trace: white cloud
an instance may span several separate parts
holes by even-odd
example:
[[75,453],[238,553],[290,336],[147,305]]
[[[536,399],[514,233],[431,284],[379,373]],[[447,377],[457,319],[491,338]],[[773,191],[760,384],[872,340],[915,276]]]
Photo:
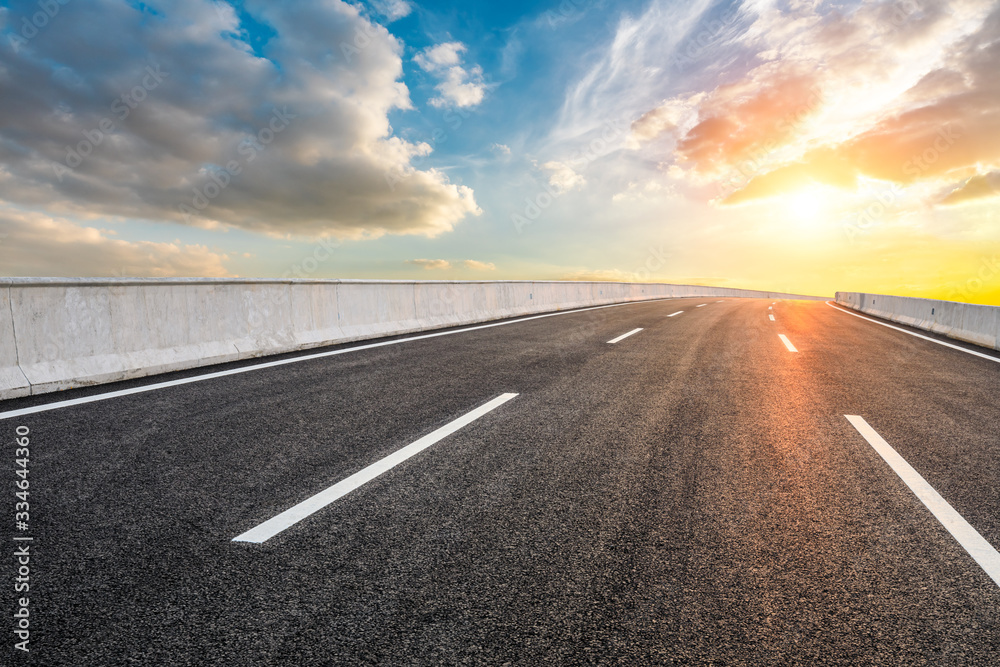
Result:
[[623,271],[619,269],[599,269],[591,270],[585,269],[563,274],[561,280],[573,281],[594,282],[635,282],[637,279],[636,273]]
[[430,104],[438,108],[452,106],[461,108],[475,106],[482,102],[485,94],[485,86],[482,75],[482,70],[478,65],[467,71],[459,65],[448,69],[444,79],[436,88],[442,95],[430,100]]
[[[885,0],[840,5],[811,1],[780,3],[764,0],[741,3],[721,14],[719,2],[651,0],[639,16],[624,14],[611,40],[597,48],[582,74],[567,89],[562,111],[548,138],[565,155],[594,136],[596,128],[609,117],[633,120],[624,146],[637,152],[613,154],[602,166],[605,176],[601,184],[615,182],[615,203],[652,198],[640,185],[625,187],[627,182],[642,183],[656,169],[681,182],[686,193],[699,198],[715,189],[721,198],[755,181],[748,198],[779,192],[811,180],[852,189],[859,176],[907,182],[906,164],[934,141],[934,133],[947,125],[965,134],[920,177],[949,176],[952,187],[997,168],[998,125],[996,72],[1000,11],[995,0]],[[957,192],[948,203],[987,191],[985,178],[972,179],[970,192]]]
[[[110,215],[204,226],[237,227],[274,236],[372,238],[387,234],[440,235],[479,210],[471,189],[451,182],[442,171],[414,169],[410,160],[430,153],[430,145],[412,143],[393,135],[387,114],[412,107],[402,76],[402,46],[385,28],[367,20],[356,7],[339,0],[294,5],[247,0],[243,9],[276,31],[262,58],[240,39],[241,23],[229,4],[200,0],[167,3],[153,20],[138,3],[98,0],[64,5],[44,35],[19,50],[0,49],[0,155],[0,200],[72,215]],[[9,10],[17,22],[35,5]],[[123,93],[144,98],[125,105],[119,96]],[[78,164],[66,147],[86,155]],[[161,73],[159,83],[150,77],[148,66]],[[390,3],[385,6],[398,14],[403,4]],[[459,89],[464,104],[472,98]]]
[[666,185],[659,180],[651,179],[643,183],[637,182],[630,182],[625,190],[612,196],[612,201],[617,202],[643,201],[651,199],[672,199],[678,197],[673,187]]
[[478,271],[492,271],[496,269],[495,263],[484,262],[473,260],[464,260],[463,265],[467,268]]
[[555,161],[551,161],[542,165],[542,169],[551,172],[549,179],[549,184],[560,193],[566,192],[583,187],[586,183],[586,179],[581,175],[577,173],[567,164]]
[[972,201],[979,201],[985,198],[991,198],[1000,197],[1000,171],[993,171],[982,174],[978,174],[968,179],[953,189],[947,196],[942,199],[943,204],[957,204]]
[[699,93],[692,95],[682,96],[666,100],[655,108],[641,116],[631,124],[631,133],[626,143],[628,148],[636,149],[664,134],[670,134],[676,136],[682,134],[692,127],[697,121],[698,115],[698,104],[705,98],[705,93]]
[[510,147],[504,144],[494,143],[491,147],[492,150],[498,153],[505,155],[510,155],[511,151]]
[[486,87],[481,66],[475,65],[468,69],[463,66],[462,55],[468,48],[460,42],[449,42],[429,47],[415,56],[414,60],[421,68],[437,77],[440,81],[435,88],[441,94],[428,102],[434,107],[471,107],[480,104],[484,98]]
[[[445,270],[453,268],[452,262],[444,259],[423,259],[418,259],[406,260],[405,263],[420,267],[426,270]],[[459,263],[465,268],[477,271],[492,271],[496,269],[496,264],[474,260],[463,260]]]
[[[815,4],[777,5],[761,3],[739,43],[747,54],[767,61],[712,89],[698,103],[698,124],[682,131],[674,156],[688,175],[716,180],[720,202],[734,204],[769,197],[817,183],[854,191],[865,177],[921,188],[920,180],[960,180],[985,171],[1000,155],[998,103],[1000,92],[996,77],[1000,8],[989,0],[868,3],[830,13]],[[932,163],[916,169],[914,159],[937,140],[949,146]]]
[[462,64],[462,55],[468,48],[460,42],[449,42],[440,44],[427,48],[415,56],[414,61],[426,71],[432,72]]
[[600,127],[609,119],[634,118],[635,109],[650,109],[652,100],[663,98],[662,89],[672,81],[665,69],[684,45],[684,39],[714,3],[710,0],[696,0],[690,3],[678,3],[673,0],[653,0],[640,16],[623,15],[619,22],[613,40],[595,51],[601,54],[575,82],[568,87],[562,110],[553,132],[554,138],[558,141],[579,137]]
[[388,22],[392,22],[408,16],[412,11],[412,6],[404,0],[373,0],[371,4],[376,11],[387,19]]
[[219,277],[233,275],[224,267],[229,257],[199,245],[156,242],[132,242],[110,238],[115,232],[80,225],[68,219],[0,207],[0,266],[4,275],[12,276],[85,277],[135,276],[154,277]]
[[415,259],[411,260],[407,260],[406,263],[421,267],[426,270],[445,270],[451,268],[451,264],[449,261],[441,259]]

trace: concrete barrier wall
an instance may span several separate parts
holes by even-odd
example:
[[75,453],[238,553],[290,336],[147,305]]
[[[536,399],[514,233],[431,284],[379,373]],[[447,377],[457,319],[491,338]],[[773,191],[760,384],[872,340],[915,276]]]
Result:
[[344,342],[588,306],[680,296],[786,298],[816,298],[777,293],[694,286],[620,283],[519,281],[464,282],[436,281],[149,279],[0,279],[0,399],[36,394]]
[[881,318],[915,327],[992,349],[1000,349],[1000,307],[979,305],[937,300],[862,293],[836,292],[837,303]]
[[15,332],[11,307],[9,289],[1,289],[0,294],[0,398],[13,396],[24,395],[30,392],[30,385],[20,368],[18,362]]

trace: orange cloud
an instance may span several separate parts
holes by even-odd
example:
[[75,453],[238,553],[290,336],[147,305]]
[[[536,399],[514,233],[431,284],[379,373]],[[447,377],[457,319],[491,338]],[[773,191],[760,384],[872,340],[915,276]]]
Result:
[[[637,117],[630,138],[637,148],[668,132],[679,135],[674,152],[675,164],[698,185],[717,178],[723,203],[734,204],[780,194],[818,183],[855,191],[860,177],[889,181],[904,186],[924,182],[969,183],[943,202],[948,203],[985,193],[980,177],[1000,169],[1000,39],[1000,5],[982,0],[965,0],[961,3],[926,0],[918,2],[883,2],[821,12],[809,3],[759,9],[755,23],[743,36],[742,43],[761,63],[735,81],[704,92],[678,97]],[[698,117],[696,123],[684,122],[683,110]]]
[[699,111],[700,121],[677,144],[677,155],[680,160],[690,162],[698,172],[715,172],[732,166],[743,160],[774,150],[790,140],[801,123],[819,108],[822,98],[818,74],[785,71],[780,65],[768,64],[750,73],[747,79],[739,83],[718,88],[701,105]]
[[442,259],[426,259],[422,258],[420,259],[406,260],[406,263],[421,267],[426,270],[443,270],[450,269],[452,265],[449,261]]
[[[941,202],[947,204],[995,193],[987,173],[981,173],[984,165],[1000,165],[1000,79],[996,76],[1000,63],[1000,11],[998,7],[977,31],[959,43],[948,57],[949,65],[929,72],[898,99],[900,110],[879,120],[853,137],[822,149],[809,151],[800,159],[751,178],[737,191],[724,199],[724,203],[738,203],[787,192],[807,183],[819,182],[854,189],[858,175],[908,185],[922,181],[970,179]],[[774,140],[780,144],[782,138],[775,135]]]
[[230,259],[228,255],[220,253],[201,245],[142,241],[128,241],[112,238],[116,232],[86,226],[68,219],[49,216],[43,213],[25,212],[0,204],[0,274],[17,276],[64,276],[87,277],[130,276],[165,277],[223,277],[232,275],[225,265]]
[[974,176],[963,183],[948,194],[940,203],[946,205],[957,204],[972,200],[995,196],[1000,196],[1000,171],[995,171],[990,173]]
[[750,200],[769,197],[796,190],[812,184],[823,184],[846,188],[856,187],[858,171],[852,164],[834,151],[822,149],[807,154],[802,161],[788,164],[761,175],[753,177],[742,187],[722,199],[723,204],[739,204]]

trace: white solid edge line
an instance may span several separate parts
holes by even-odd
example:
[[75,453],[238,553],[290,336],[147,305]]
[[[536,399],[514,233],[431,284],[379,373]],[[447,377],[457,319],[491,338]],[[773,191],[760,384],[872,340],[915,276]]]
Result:
[[775,318],[773,314],[769,314],[769,317],[770,321],[775,321]]
[[505,393],[425,436],[406,446],[272,518],[234,538],[234,542],[262,543],[279,533],[330,504],[450,435],[517,396],[517,393]]
[[914,469],[860,416],[844,415],[848,420],[889,465],[917,497],[991,578],[1000,587],[1000,553],[991,545]]
[[548,313],[511,320],[480,325],[449,331],[436,332],[389,341],[384,341],[256,364],[237,368],[115,391],[78,398],[52,402],[26,408],[0,412],[0,420],[105,400],[140,393],[265,369],[300,362],[392,345],[519,323],[544,318],[577,313],[599,309],[676,299],[678,297],[666,297],[659,299],[619,303]]
[[790,341],[785,334],[779,334],[779,337],[787,348],[789,352],[799,352],[795,347]]
[[613,339],[606,342],[609,344],[614,344],[643,330],[643,328],[637,328]]
[[681,314],[685,311],[678,311],[676,312],[671,314],[666,317],[673,317]]
[[827,300],[826,305],[840,312],[854,316],[866,321],[873,323],[928,341],[953,349],[958,350],[979,357],[1000,363],[1000,358],[992,356],[939,340],[926,336],[874,319],[875,316],[864,316],[842,307],[833,305]]

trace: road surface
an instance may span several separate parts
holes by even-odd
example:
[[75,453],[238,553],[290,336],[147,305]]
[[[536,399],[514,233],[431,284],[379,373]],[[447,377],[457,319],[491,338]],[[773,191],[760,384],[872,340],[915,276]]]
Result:
[[[30,523],[18,532],[9,495],[7,553],[30,543],[30,654],[15,649],[14,619],[0,664],[161,665],[371,664],[390,665],[771,664],[1000,665],[1000,588],[989,573],[990,553],[976,560],[906,481],[922,480],[967,528],[988,545],[1000,546],[1000,363],[847,313],[824,302],[725,299],[674,299],[584,310],[320,351],[207,369],[0,403],[9,489],[16,489],[15,428],[30,430]],[[848,416],[860,418],[917,476],[891,467]],[[7,585],[4,603],[11,620],[21,595]],[[4,579],[17,577],[17,558],[6,558]]]

